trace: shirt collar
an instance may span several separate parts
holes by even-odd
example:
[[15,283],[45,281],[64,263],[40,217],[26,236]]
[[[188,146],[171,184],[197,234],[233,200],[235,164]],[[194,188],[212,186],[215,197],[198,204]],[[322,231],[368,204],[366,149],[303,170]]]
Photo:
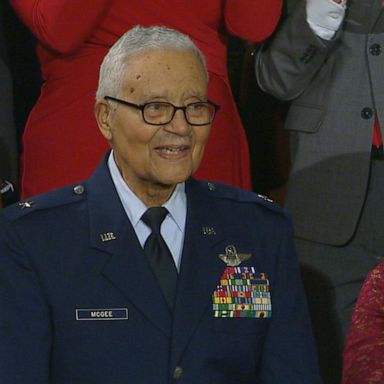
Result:
[[[142,216],[147,209],[145,205],[134,193],[127,185],[122,177],[114,159],[113,150],[112,150],[108,159],[108,165],[111,175],[114,184],[122,204],[127,215],[133,226],[136,227]],[[171,196],[163,206],[168,209],[171,218],[182,232],[184,232],[186,216],[187,204],[185,189],[185,182],[176,185],[175,189]]]

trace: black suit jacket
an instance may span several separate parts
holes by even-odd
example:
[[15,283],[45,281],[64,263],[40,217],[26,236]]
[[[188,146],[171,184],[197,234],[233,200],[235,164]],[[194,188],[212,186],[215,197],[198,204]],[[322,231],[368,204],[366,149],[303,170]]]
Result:
[[16,142],[16,131],[13,116],[13,98],[11,74],[8,65],[6,43],[2,27],[3,25],[3,21],[2,8],[0,8],[0,82],[1,86],[0,99],[0,179],[7,179],[16,185],[18,180],[18,154]]

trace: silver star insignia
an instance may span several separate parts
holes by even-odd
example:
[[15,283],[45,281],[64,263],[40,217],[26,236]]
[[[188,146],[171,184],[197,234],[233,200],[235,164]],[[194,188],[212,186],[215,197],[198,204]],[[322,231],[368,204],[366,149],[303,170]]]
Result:
[[234,267],[239,265],[244,261],[248,260],[251,256],[251,254],[249,253],[238,253],[234,245],[228,245],[225,249],[225,254],[219,254],[219,258],[229,266]]
[[19,206],[23,209],[27,208],[31,208],[33,206],[34,202],[30,201],[25,201],[23,202],[19,202]]

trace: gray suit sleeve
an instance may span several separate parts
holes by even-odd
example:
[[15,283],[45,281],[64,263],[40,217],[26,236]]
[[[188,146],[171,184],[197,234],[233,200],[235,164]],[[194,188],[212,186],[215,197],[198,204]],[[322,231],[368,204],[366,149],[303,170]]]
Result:
[[305,1],[301,1],[283,23],[274,37],[258,50],[256,57],[255,70],[258,83],[262,90],[282,100],[291,100],[299,96],[308,86],[308,85],[320,69],[330,52],[333,46],[337,43],[340,33],[336,35],[334,39],[330,41],[321,40],[311,29],[306,19]]

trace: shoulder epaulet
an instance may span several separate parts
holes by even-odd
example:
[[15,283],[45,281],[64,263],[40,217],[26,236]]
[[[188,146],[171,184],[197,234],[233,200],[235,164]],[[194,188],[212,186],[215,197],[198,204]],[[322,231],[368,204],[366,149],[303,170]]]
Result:
[[85,184],[76,184],[74,185],[68,186],[23,200],[20,201],[0,210],[1,215],[8,220],[14,221],[27,215],[33,214],[34,212],[75,203],[83,200],[86,194]]
[[212,182],[208,181],[203,181],[205,182],[201,182],[204,188],[208,191],[208,195],[212,194],[212,197],[219,198],[228,199],[237,201],[241,203],[255,203],[260,205],[268,209],[285,214],[285,210],[271,199],[267,196],[260,194],[248,191],[221,183]]

